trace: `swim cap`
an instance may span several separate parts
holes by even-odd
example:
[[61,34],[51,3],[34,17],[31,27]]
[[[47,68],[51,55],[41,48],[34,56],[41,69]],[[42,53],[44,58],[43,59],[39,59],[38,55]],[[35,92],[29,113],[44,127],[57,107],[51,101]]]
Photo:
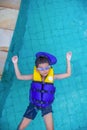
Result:
[[39,56],[47,57],[49,59],[50,63],[50,65],[56,64],[57,60],[56,57],[46,52],[39,52],[37,53],[36,54],[36,58],[41,57]]

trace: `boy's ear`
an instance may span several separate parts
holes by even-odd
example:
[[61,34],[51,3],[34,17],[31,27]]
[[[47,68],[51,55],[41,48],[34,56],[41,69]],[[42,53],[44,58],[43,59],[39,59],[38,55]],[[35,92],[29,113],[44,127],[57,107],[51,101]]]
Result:
[[39,72],[40,71],[36,68],[39,68],[35,66],[34,69],[35,70]]

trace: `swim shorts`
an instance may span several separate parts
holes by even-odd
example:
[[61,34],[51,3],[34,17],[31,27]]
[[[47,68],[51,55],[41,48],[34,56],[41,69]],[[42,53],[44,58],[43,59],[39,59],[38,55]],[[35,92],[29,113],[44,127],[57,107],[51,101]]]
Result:
[[31,103],[30,103],[25,112],[23,116],[29,119],[35,120],[34,119],[36,116],[39,110],[41,110],[42,114],[42,116],[43,116],[51,112],[54,112],[52,110],[52,106],[50,105],[45,108],[40,109],[36,107],[36,106]]

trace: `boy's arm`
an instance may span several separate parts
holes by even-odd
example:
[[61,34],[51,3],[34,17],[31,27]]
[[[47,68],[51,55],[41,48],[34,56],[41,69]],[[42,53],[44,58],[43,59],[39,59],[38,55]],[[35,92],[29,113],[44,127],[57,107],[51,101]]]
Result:
[[12,59],[12,61],[14,65],[15,72],[17,79],[24,80],[31,80],[33,77],[33,75],[22,75],[19,70],[17,62],[18,62],[18,57],[17,56],[13,56]]
[[54,75],[54,79],[61,79],[69,77],[71,74],[71,63],[70,62],[72,55],[71,51],[70,53],[69,51],[66,56],[67,62],[67,69],[66,73],[62,74],[56,74]]

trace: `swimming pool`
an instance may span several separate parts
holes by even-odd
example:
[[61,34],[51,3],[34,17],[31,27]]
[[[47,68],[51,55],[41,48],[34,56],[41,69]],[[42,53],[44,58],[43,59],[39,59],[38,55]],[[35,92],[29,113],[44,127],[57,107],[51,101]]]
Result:
[[[87,2],[82,0],[76,1],[78,0],[30,0],[26,0],[26,2],[22,0],[21,6],[17,23],[12,41],[5,66],[2,79],[0,91],[1,91],[0,99],[1,101],[1,105],[0,130],[15,130],[20,121],[25,110],[28,104],[28,93],[30,86],[31,81],[21,81],[16,79],[11,59],[12,56],[17,54],[19,57],[19,67],[21,72],[27,74],[32,73],[34,64],[35,57],[35,53],[39,51],[45,51],[53,54],[57,57],[58,61],[54,67],[55,73],[62,73],[66,71],[66,58],[65,56],[67,51],[72,51],[73,55],[72,60],[72,73],[71,77],[66,79],[55,81],[56,90],[55,99],[53,104],[53,108],[54,124],[55,130],[87,130],[87,77],[87,64],[86,60],[87,56],[87,19],[86,21],[87,15]],[[27,129],[34,130],[45,130],[44,123],[40,111],[35,120],[29,125]]]

